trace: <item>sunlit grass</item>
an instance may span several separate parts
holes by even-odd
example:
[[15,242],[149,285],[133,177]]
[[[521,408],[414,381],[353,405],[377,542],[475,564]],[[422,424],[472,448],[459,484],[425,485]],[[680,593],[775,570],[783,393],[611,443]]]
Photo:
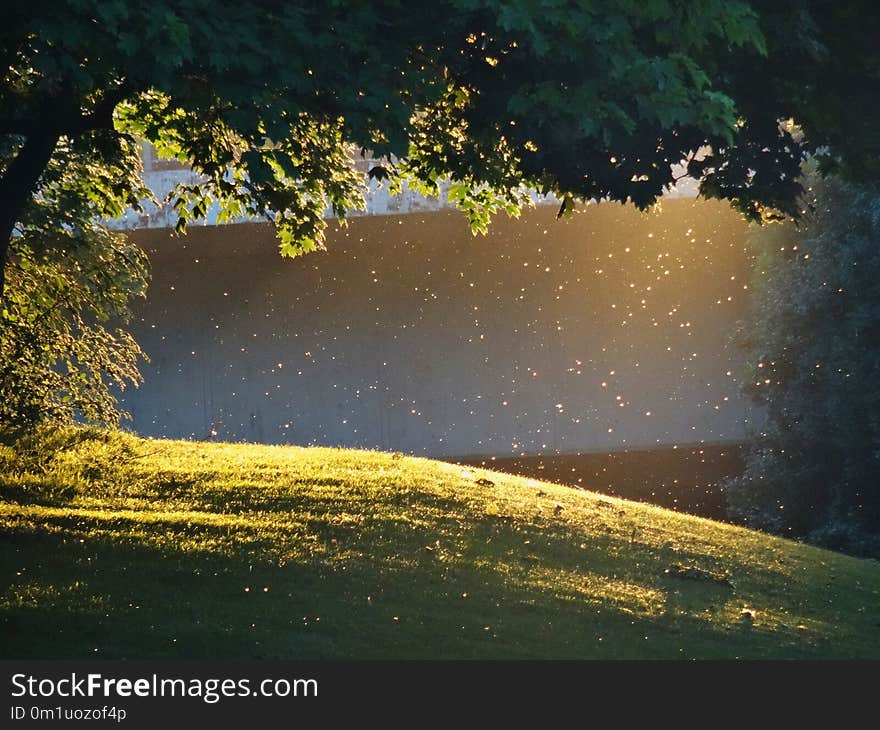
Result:
[[[3,657],[616,657],[767,657],[880,656],[880,565],[702,519],[546,483],[397,454],[329,449],[142,440],[125,434],[79,430],[59,433],[0,450],[0,644]],[[678,576],[672,566],[687,566],[689,577]]]

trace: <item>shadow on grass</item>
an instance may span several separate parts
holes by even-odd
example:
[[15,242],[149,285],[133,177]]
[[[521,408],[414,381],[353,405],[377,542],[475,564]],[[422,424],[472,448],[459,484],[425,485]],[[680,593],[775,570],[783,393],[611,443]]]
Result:
[[[597,534],[585,550],[575,543],[584,536],[564,527],[533,524],[514,531],[502,519],[439,519],[431,529],[381,520],[355,525],[308,525],[303,535],[278,524],[271,533],[207,523],[166,520],[147,525],[131,520],[73,515],[9,526],[0,538],[0,642],[3,658],[440,658],[785,657],[853,655],[853,648],[826,639],[718,620],[726,601],[745,599],[715,586],[679,583],[666,577],[667,555]],[[620,586],[619,600],[581,589],[581,584]],[[862,645],[861,655],[880,655],[876,638]],[[780,576],[769,570],[749,580],[780,582]],[[705,560],[705,556],[678,553],[677,559]]]
[[61,485],[50,479],[29,478],[26,482],[20,478],[11,481],[0,476],[0,498],[5,501],[21,505],[63,506],[71,503],[77,497],[77,489],[69,485]]

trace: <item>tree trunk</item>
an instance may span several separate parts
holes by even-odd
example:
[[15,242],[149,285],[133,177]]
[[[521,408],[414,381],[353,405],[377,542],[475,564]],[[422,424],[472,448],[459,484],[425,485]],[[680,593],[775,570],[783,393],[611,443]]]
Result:
[[55,129],[42,129],[31,134],[0,180],[0,303],[2,303],[5,287],[5,275],[8,253],[15,225],[35,188],[38,181],[49,162],[61,135],[60,131]]

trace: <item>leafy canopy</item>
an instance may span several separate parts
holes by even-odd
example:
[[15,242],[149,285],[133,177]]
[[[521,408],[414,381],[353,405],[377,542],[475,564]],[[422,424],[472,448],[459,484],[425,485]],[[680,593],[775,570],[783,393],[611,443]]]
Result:
[[363,204],[364,175],[353,166],[352,150],[368,150],[386,162],[368,171],[371,177],[436,193],[441,180],[454,181],[450,193],[479,231],[499,209],[514,214],[527,199],[525,188],[557,195],[566,213],[580,200],[608,199],[648,206],[675,180],[671,166],[683,160],[705,196],[728,198],[753,220],[798,214],[798,166],[808,152],[855,177],[876,178],[880,169],[880,116],[868,114],[878,91],[878,15],[870,2],[801,0],[546,0],[447,0],[414,6],[400,2],[241,0],[36,0],[7,7],[0,33],[3,75],[0,84],[0,243],[20,220],[26,205],[55,195],[43,174],[49,159],[62,163],[72,154],[90,155],[92,171],[81,179],[79,192],[99,215],[114,215],[141,196],[130,166],[120,175],[106,173],[127,158],[123,151],[134,137],[147,139],[165,156],[190,164],[203,175],[201,183],[174,191],[180,229],[218,203],[223,217],[264,216],[277,223],[283,253],[292,255],[322,246],[326,203],[340,217]]

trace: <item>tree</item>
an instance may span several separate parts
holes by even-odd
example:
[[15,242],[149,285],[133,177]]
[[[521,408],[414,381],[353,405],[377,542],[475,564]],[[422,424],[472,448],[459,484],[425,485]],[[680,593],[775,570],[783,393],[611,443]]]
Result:
[[[878,96],[878,15],[870,2],[806,0],[679,0],[522,2],[450,0],[411,7],[397,2],[291,2],[276,0],[36,0],[7,7],[0,35],[0,293],[12,236],[29,232],[22,212],[54,194],[44,175],[51,161],[63,165],[68,155],[88,155],[93,169],[79,183],[94,216],[111,216],[140,197],[128,148],[135,137],[145,138],[166,155],[187,162],[203,175],[203,183],[174,192],[181,228],[217,201],[224,216],[263,215],[277,223],[283,253],[293,255],[322,246],[326,201],[340,217],[362,204],[362,177],[352,167],[351,148],[369,149],[388,163],[372,168],[370,176],[433,191],[444,178],[456,182],[451,192],[479,231],[498,209],[515,213],[525,201],[524,187],[557,195],[567,213],[576,201],[608,198],[648,206],[675,180],[671,166],[683,159],[707,196],[727,198],[753,219],[797,214],[798,165],[809,152],[855,177],[872,178],[880,173],[880,115],[866,113]],[[789,118],[801,125],[805,137],[792,136]],[[126,171],[119,179],[104,172],[122,165]]]
[[122,327],[130,316],[130,302],[145,294],[148,274],[146,255],[125,236],[108,230],[94,215],[93,201],[83,193],[83,184],[94,175],[106,174],[106,185],[121,185],[136,193],[143,188],[136,177],[125,179],[126,173],[137,160],[137,148],[123,144],[120,164],[94,168],[91,152],[66,149],[51,160],[42,175],[43,196],[30,202],[21,213],[21,234],[11,240],[7,292],[3,302],[3,336],[0,340],[0,430],[25,428],[44,420],[69,421],[78,416],[105,423],[114,423],[120,419],[112,389],[139,383],[138,360],[144,353]]
[[880,186],[852,185],[832,178],[822,181],[813,177],[809,194],[812,211],[794,236],[757,235],[758,253],[750,316],[741,326],[740,340],[748,357],[747,392],[766,414],[750,448],[744,475],[726,486],[733,515],[753,525],[861,554],[880,556],[880,492],[876,476],[880,471],[880,199]]
[[143,354],[134,340],[123,328],[130,315],[130,303],[145,294],[149,267],[144,253],[121,234],[108,231],[101,218],[121,215],[126,203],[132,203],[148,193],[138,175],[138,146],[126,138],[117,139],[104,157],[96,157],[93,137],[65,138],[57,140],[55,150],[40,174],[38,193],[31,195],[17,216],[16,233],[8,242],[7,285],[2,304],[2,332],[0,338],[0,430],[27,428],[40,421],[69,421],[77,417],[107,423],[119,421],[113,389],[139,383],[138,360]]
[[[121,257],[124,246],[96,222],[119,215],[151,194],[140,181],[136,141],[147,140],[164,156],[190,164],[202,181],[172,191],[180,230],[218,204],[220,221],[246,214],[274,220],[285,256],[322,247],[327,203],[340,218],[363,204],[364,175],[355,168],[353,151],[369,149],[379,161],[367,176],[434,195],[442,182],[479,232],[499,210],[515,215],[533,190],[557,195],[564,215],[580,200],[609,199],[650,206],[675,179],[674,165],[683,160],[705,196],[727,198],[753,220],[798,215],[798,168],[807,154],[857,180],[880,178],[880,115],[868,113],[878,95],[880,21],[870,2],[808,0],[649,0],[528,2],[493,0],[448,0],[411,7],[397,1],[290,2],[286,0],[35,0],[6,7],[0,35],[0,349],[8,394],[26,382],[36,388],[29,403],[103,403],[93,414],[110,414],[109,384],[132,379],[133,342],[103,338],[103,349],[79,353],[81,370],[57,344],[79,341],[73,333],[114,332],[111,321],[128,310],[120,282],[128,281],[135,295],[142,291],[142,259]],[[52,300],[55,319],[39,315],[38,322],[56,327],[57,341],[25,326],[26,318]],[[49,349],[30,353],[35,370],[25,372],[8,361],[28,343]],[[101,261],[117,262],[109,279],[98,276]],[[77,399],[84,378],[94,386],[88,400]],[[106,314],[108,329],[88,330]],[[54,385],[40,391],[38,371]]]

